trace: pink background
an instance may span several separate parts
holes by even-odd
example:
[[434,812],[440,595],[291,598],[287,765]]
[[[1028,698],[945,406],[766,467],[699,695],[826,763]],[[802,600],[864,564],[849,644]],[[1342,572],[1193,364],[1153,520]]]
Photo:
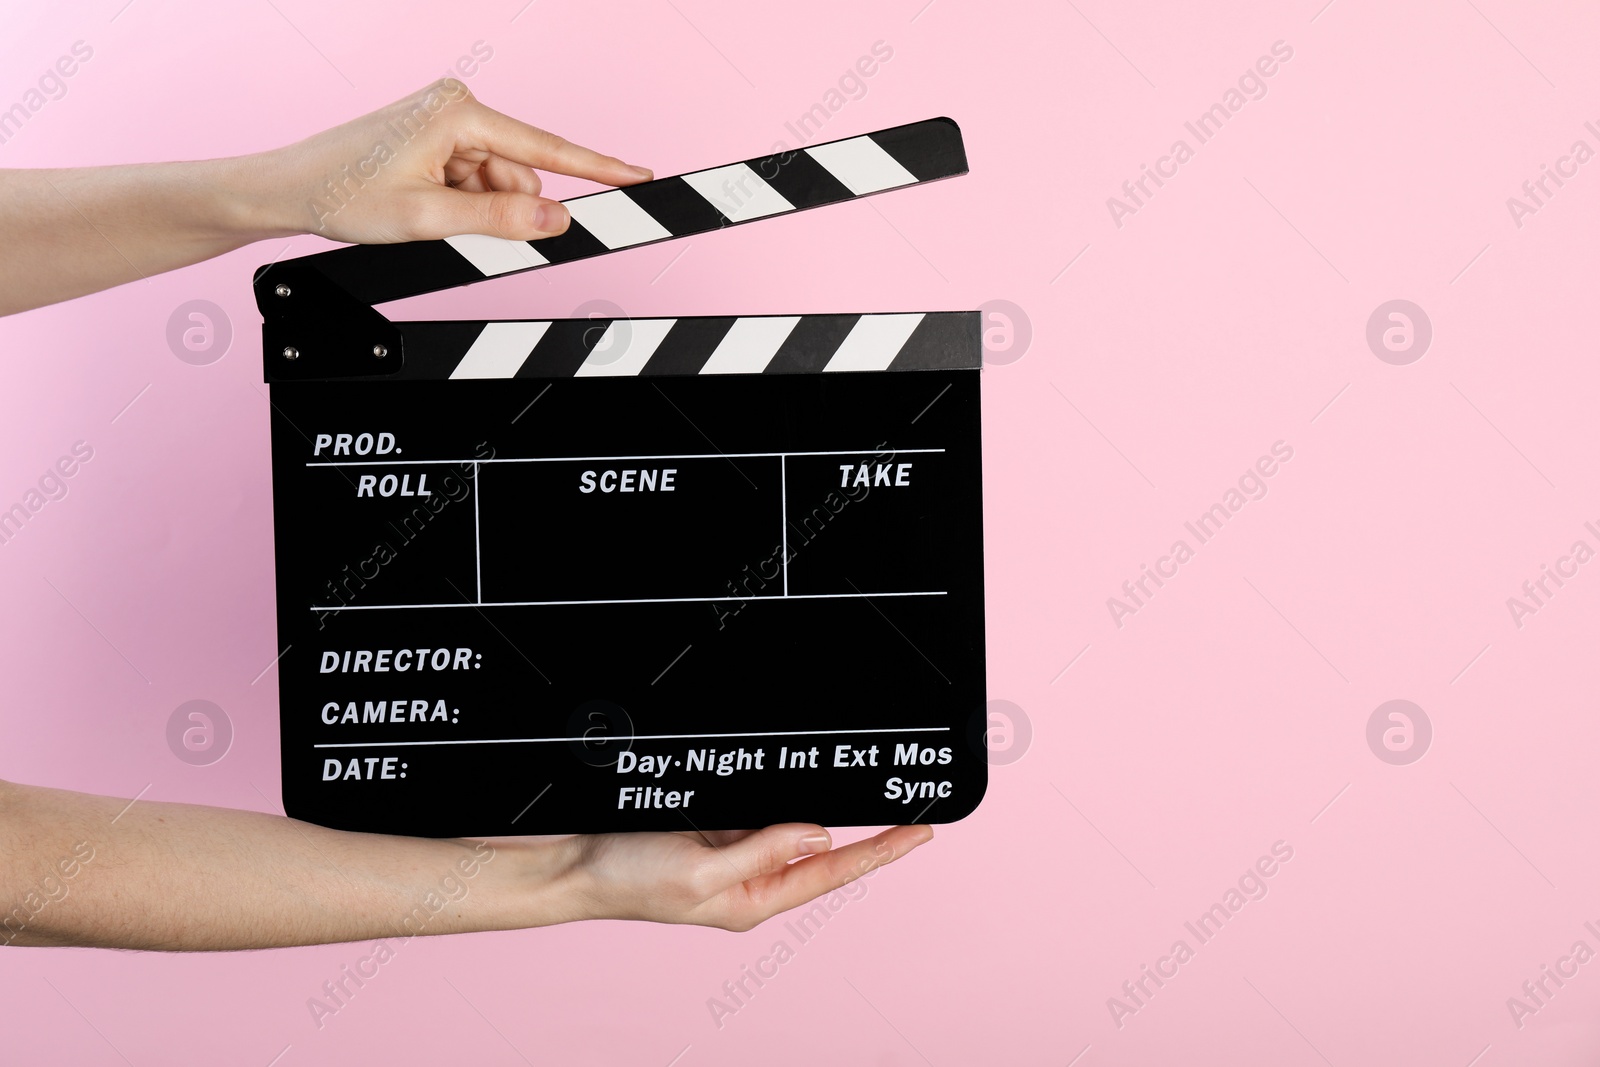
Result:
[[[946,113],[962,123],[973,173],[955,181],[420,299],[405,311],[448,317],[565,315],[588,299],[612,299],[634,315],[966,308],[1002,298],[1025,310],[1033,341],[985,373],[990,695],[1023,708],[1034,736],[1022,759],[996,767],[982,809],[880,876],[719,1030],[706,1002],[785,934],[780,920],[749,934],[605,923],[413,942],[319,1031],[305,1001],[366,949],[346,946],[202,957],[44,949],[4,953],[5,1060],[22,1063],[861,1063],[1576,1064],[1600,1055],[1600,962],[1590,962],[1519,1029],[1505,1003],[1600,921],[1595,632],[1600,619],[1600,563],[1590,563],[1519,629],[1505,602],[1600,520],[1592,309],[1600,162],[1592,162],[1518,228],[1505,203],[1599,119],[1598,16],[1588,5],[1467,0],[1127,4],[817,3],[779,15],[764,4],[652,0],[615,8],[553,0],[459,4],[110,2],[14,10],[0,49],[0,108],[81,39],[95,55],[0,151],[0,166],[75,165],[244,153],[289,141],[398,98],[485,41],[495,54],[467,84],[487,103],[667,174],[764,153],[880,39],[894,55],[824,127],[825,140]],[[0,644],[5,650],[2,777],[96,792],[279,811],[267,421],[250,268],[286,250],[280,243],[0,323],[0,506],[10,506],[80,438],[95,456],[0,554]],[[1105,605],[1279,439],[1294,458],[1121,629]],[[1105,201],[1159,156],[1277,40],[1294,49],[1266,87],[1119,229]],[[222,762],[189,767],[167,749],[167,717],[191,698],[223,706],[237,734]],[[1372,310],[1397,297],[1417,302],[1433,322],[1432,348],[1408,366],[1380,362],[1364,339]],[[167,317],[192,298],[226,308],[236,336],[224,359],[194,367],[168,350]],[[1397,767],[1368,749],[1367,718],[1392,698],[1420,704],[1434,727],[1425,758]],[[1295,853],[1209,945],[1184,930],[1280,839]],[[1106,1002],[1182,937],[1197,953],[1119,1029]]]

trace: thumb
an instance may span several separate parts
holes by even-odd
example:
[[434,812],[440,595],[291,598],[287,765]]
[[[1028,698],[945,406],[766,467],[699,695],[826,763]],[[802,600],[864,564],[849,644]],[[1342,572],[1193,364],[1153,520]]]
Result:
[[464,234],[479,234],[521,241],[534,240],[554,236],[565,231],[570,221],[570,212],[559,202],[534,194],[508,190],[473,192],[451,187],[441,187],[431,196],[430,210],[424,213],[424,239],[436,239]]

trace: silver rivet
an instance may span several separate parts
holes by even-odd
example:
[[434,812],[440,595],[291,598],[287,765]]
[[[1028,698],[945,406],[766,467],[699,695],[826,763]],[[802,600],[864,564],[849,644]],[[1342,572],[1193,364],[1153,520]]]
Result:
[[292,361],[298,359],[300,354],[296,347],[290,346],[284,348],[282,354],[284,359]]
[[291,296],[291,288],[286,284],[278,284],[275,288],[274,292],[278,297],[285,298]]
[[375,357],[381,359],[387,356],[388,350],[384,345],[379,344],[373,347],[372,352]]

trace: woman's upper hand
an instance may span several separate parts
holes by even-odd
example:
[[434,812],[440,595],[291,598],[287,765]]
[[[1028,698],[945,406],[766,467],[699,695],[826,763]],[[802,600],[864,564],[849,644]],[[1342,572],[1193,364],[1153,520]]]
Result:
[[652,173],[512,118],[478,102],[460,81],[446,78],[391,105],[281,149],[257,156],[266,229],[279,233],[304,232],[352,243],[384,243],[436,239],[470,232],[526,241],[564,232],[571,217],[560,202],[543,197],[539,169],[618,186],[652,179]]
[[537,168],[616,186],[651,179],[650,173],[509,117],[479,103],[458,80],[445,79],[388,106],[286,147],[252,155],[182,162],[51,169],[0,169],[0,266],[0,316],[31,309],[190,265],[261,240],[311,234],[351,243],[391,243],[476,233],[526,241],[564,232],[571,218],[560,202],[545,198]]

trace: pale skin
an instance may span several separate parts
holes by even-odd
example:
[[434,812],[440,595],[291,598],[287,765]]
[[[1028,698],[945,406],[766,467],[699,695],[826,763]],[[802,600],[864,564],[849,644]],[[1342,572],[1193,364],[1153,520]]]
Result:
[[[615,834],[553,838],[442,840],[350,833],[257,812],[97,796],[0,781],[0,946],[87,946],[156,950],[229,950],[532,927],[600,917],[701,925],[741,931],[840,887],[904,855],[933,836],[927,825],[900,826],[836,849],[820,825],[791,823],[750,831]],[[543,197],[538,169],[620,186],[650,179],[652,172],[577,145],[483,106],[456,81],[444,81],[369,115],[281,149],[233,159],[76,169],[0,171],[0,315],[19,312],[187,266],[261,240],[309,233],[353,243],[387,243],[476,233],[529,241],[563,232],[570,218],[560,203]],[[420,107],[430,115],[338,211],[316,211],[326,181],[366,158]]]

